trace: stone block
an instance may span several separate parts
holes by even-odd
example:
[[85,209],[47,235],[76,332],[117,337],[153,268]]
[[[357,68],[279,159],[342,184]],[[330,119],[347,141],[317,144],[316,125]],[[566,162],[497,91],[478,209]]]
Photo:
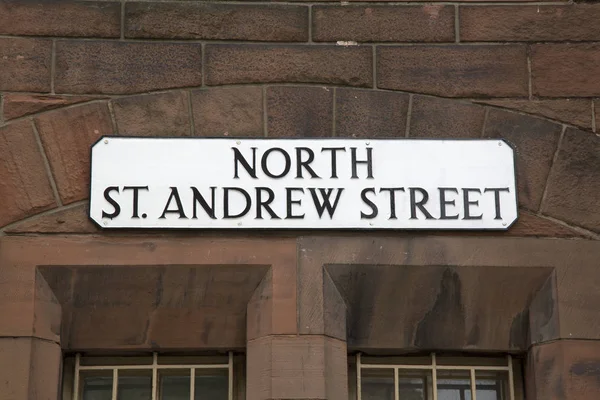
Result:
[[484,45],[470,46],[449,45],[445,46],[377,46],[377,88],[415,92],[450,97],[513,97],[526,96],[528,92],[528,81],[526,49],[523,45]]
[[333,90],[329,88],[315,87],[295,87],[284,86],[267,88],[267,133],[269,137],[328,137],[332,135],[333,117]]
[[125,136],[145,136],[149,137],[156,136],[162,137],[167,136],[191,136],[191,125],[189,107],[188,93],[181,91],[170,92],[135,96],[113,100],[112,104],[119,133]]
[[262,137],[264,128],[263,123],[263,91],[261,87],[244,86],[242,87],[229,87],[200,89],[192,92],[192,107],[196,136],[255,137]]
[[205,47],[206,55],[206,84],[211,85],[218,85],[242,83],[309,83],[330,84],[368,87],[372,85],[373,74],[372,69],[372,51],[370,47],[352,46],[348,47],[334,46],[286,45],[210,44]]
[[38,130],[63,204],[67,204],[89,197],[90,168],[90,148],[101,136],[114,134],[108,106],[105,102],[100,102],[49,112],[34,119]]
[[383,138],[404,137],[405,133],[409,98],[408,94],[400,93],[372,91],[355,89],[337,88],[336,93],[336,114],[335,135],[341,137],[364,138]]
[[2,200],[2,207],[0,211],[0,227],[56,206],[56,202],[44,162],[32,125],[31,121],[19,121],[0,128],[0,196]]

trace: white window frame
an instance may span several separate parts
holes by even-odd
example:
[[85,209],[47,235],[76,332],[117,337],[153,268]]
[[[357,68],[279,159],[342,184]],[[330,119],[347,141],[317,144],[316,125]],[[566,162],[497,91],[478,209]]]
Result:
[[430,357],[431,363],[427,364],[410,364],[394,363],[390,364],[370,363],[362,363],[362,353],[357,353],[356,358],[356,400],[362,400],[361,370],[366,369],[380,369],[393,370],[394,378],[394,400],[401,400],[399,394],[399,370],[427,371],[431,371],[432,385],[432,400],[437,400],[438,396],[437,389],[437,371],[443,370],[456,371],[468,371],[470,378],[471,400],[476,400],[476,371],[503,372],[507,372],[508,378],[508,392],[509,396],[508,400],[518,400],[523,396],[515,397],[515,384],[513,368],[513,359],[511,355],[506,355],[506,365],[497,366],[485,365],[462,365],[459,363],[452,365],[439,365],[437,362],[437,357],[435,353],[431,353]]
[[152,395],[151,400],[158,400],[158,375],[159,371],[170,370],[188,370],[190,374],[190,400],[193,400],[195,396],[195,374],[197,369],[214,370],[226,370],[228,373],[228,400],[234,400],[234,355],[230,351],[227,356],[227,363],[185,363],[186,356],[176,357],[181,359],[182,363],[176,364],[161,364],[159,354],[155,352],[152,355],[152,364],[116,364],[106,365],[102,364],[92,365],[82,365],[81,361],[82,355],[77,353],[74,360],[74,372],[72,378],[72,392],[69,398],[73,400],[81,400],[80,395],[80,376],[82,372],[91,371],[112,371],[112,400],[117,400],[119,371],[136,370],[134,371],[150,370],[152,374]]

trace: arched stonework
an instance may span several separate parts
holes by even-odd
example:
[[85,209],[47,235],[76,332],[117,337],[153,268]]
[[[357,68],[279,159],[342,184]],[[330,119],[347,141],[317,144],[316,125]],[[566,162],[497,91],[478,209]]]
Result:
[[[89,148],[101,135],[154,136],[310,137],[371,137],[375,138],[412,137],[463,138],[498,137],[505,139],[516,147],[520,211],[520,219],[509,231],[495,235],[600,238],[600,214],[597,204],[600,193],[600,137],[564,122],[526,114],[500,107],[518,107],[520,102],[487,101],[487,105],[469,101],[387,90],[305,85],[235,85],[113,97],[12,95],[4,100],[4,114],[10,120],[0,127],[0,181],[3,187],[4,204],[0,212],[0,225],[4,234],[37,233],[94,233],[98,229],[87,220],[86,208],[89,180]],[[523,111],[532,110],[523,104]]]

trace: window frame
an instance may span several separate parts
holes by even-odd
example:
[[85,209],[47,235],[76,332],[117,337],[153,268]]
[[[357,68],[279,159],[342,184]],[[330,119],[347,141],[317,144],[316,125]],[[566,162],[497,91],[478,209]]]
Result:
[[[349,397],[358,400],[362,400],[361,371],[366,369],[375,370],[392,370],[394,381],[394,400],[402,400],[399,395],[399,371],[431,372],[431,380],[432,394],[425,400],[438,400],[437,375],[439,371],[454,371],[469,372],[471,400],[477,400],[476,387],[476,372],[507,372],[508,397],[506,400],[524,400],[522,382],[516,387],[515,382],[515,360],[509,353],[504,357],[505,365],[492,365],[501,361],[501,357],[474,357],[466,356],[462,357],[442,356],[432,353],[427,356],[431,363],[415,363],[414,360],[424,358],[407,356],[389,357],[365,356],[360,352],[356,354],[355,363],[356,384],[354,396]],[[384,362],[387,357],[399,361],[393,362]],[[364,358],[378,361],[376,362],[363,362]],[[444,360],[443,364],[438,363],[438,358]],[[472,361],[480,361],[479,363]]]
[[[215,357],[207,356],[180,355],[160,354],[153,351],[151,363],[135,363],[135,358],[144,358],[149,359],[148,355],[136,356],[83,356],[80,352],[70,357],[65,357],[62,380],[62,400],[82,400],[81,391],[81,375],[87,371],[112,371],[112,400],[117,400],[119,371],[151,371],[152,381],[152,395],[151,400],[159,400],[159,371],[179,370],[189,372],[190,382],[190,400],[194,400],[196,370],[216,370],[227,371],[228,381],[228,400],[234,400],[238,397],[235,392],[234,380],[236,380],[236,361],[233,352],[228,352],[226,356],[219,356]],[[112,360],[116,361],[119,359],[128,359],[127,363],[105,362]],[[178,362],[160,363],[167,358]],[[103,362],[93,363],[93,359],[101,359]],[[207,362],[196,362],[203,359]],[[82,359],[88,361],[82,364]],[[215,360],[222,361],[226,362],[215,362]]]

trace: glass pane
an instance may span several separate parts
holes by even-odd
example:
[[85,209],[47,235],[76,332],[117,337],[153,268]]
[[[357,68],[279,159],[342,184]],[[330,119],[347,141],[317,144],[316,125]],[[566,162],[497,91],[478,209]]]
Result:
[[437,377],[438,400],[471,400],[470,375],[470,371],[441,371],[437,370]]
[[361,395],[363,400],[394,400],[395,395],[394,374],[393,369],[361,369]]
[[399,370],[399,400],[427,400],[428,396],[428,385],[431,381],[431,373],[424,371],[417,371]]
[[477,400],[509,400],[508,389],[508,372],[498,372],[476,371],[476,386]]
[[112,388],[113,382],[112,375],[112,371],[104,371],[100,372],[82,372],[81,379],[81,391],[80,395],[83,400],[111,400],[112,396]]
[[190,370],[167,370],[165,371],[159,371],[159,399],[164,400],[190,400]]
[[118,400],[147,400],[152,398],[152,373],[149,371],[119,371],[117,397]]
[[228,375],[228,370],[218,370],[196,369],[195,374],[195,393],[194,400],[228,400],[228,395],[229,382]]

